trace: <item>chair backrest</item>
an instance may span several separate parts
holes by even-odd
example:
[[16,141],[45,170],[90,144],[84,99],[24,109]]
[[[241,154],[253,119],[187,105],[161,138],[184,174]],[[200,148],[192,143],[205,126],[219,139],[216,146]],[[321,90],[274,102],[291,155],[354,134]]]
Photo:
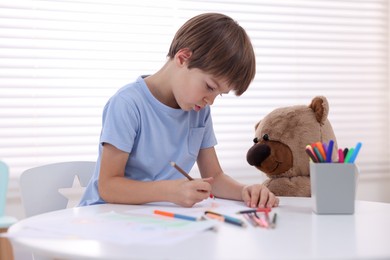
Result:
[[23,172],[20,177],[20,185],[21,197],[26,216],[27,217],[47,212],[67,208],[68,198],[61,194],[59,190],[72,187],[74,179],[77,176],[82,187],[85,187],[88,183],[94,171],[96,163],[89,161],[74,161],[72,162],[64,162],[45,165],[29,169]]
[[4,162],[0,161],[0,217],[4,216],[5,207],[6,201],[6,197],[8,185],[8,181],[9,175],[8,167]]

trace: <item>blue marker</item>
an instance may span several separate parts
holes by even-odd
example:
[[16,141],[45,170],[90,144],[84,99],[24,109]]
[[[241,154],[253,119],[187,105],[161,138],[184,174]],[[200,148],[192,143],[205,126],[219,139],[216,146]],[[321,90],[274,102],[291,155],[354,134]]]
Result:
[[330,140],[329,143],[327,150],[326,158],[326,162],[331,163],[332,161],[332,154],[334,143],[334,141],[332,140]]
[[362,143],[360,142],[358,142],[348,162],[349,163],[354,163],[355,160],[359,152],[362,145]]

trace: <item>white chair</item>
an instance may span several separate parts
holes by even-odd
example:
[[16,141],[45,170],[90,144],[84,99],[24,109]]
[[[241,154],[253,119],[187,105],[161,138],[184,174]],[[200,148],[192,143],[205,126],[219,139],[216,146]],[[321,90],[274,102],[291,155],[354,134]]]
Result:
[[[8,232],[6,231],[12,224],[16,223],[16,219],[10,216],[5,216],[6,196],[8,188],[9,174],[9,168],[4,162],[0,161],[0,233]],[[0,260],[8,260],[14,258],[11,245],[6,238],[0,237]]]
[[74,161],[72,162],[63,162],[44,165],[29,169],[23,172],[20,177],[20,187],[22,203],[27,217],[51,211],[63,209],[67,208],[68,202],[68,198],[61,194],[61,189],[71,188],[74,182],[78,177],[81,187],[85,187],[88,183],[94,171],[96,163],[91,161]]

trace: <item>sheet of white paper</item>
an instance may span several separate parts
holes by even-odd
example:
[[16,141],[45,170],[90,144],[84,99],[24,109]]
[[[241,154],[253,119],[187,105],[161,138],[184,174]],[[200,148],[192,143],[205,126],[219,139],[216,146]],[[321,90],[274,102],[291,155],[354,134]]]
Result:
[[215,200],[209,199],[197,204],[190,208],[183,208],[173,204],[167,203],[151,203],[123,213],[119,213],[114,211],[93,215],[72,217],[73,218],[65,217],[48,218],[44,221],[36,222],[30,221],[31,226],[28,226],[11,236],[35,237],[40,238],[85,239],[92,239],[127,245],[132,244],[161,244],[172,244],[189,238],[201,232],[215,228],[220,223],[208,220],[202,221],[189,221],[152,214],[155,209],[181,214],[198,217],[202,216],[205,210],[210,210],[224,214],[228,214],[232,215],[239,210],[246,209],[242,202],[229,201],[218,199]]
[[235,201],[220,199],[208,199],[196,204],[190,208],[180,207],[174,204],[162,202],[158,203],[153,203],[145,204],[145,206],[137,209],[127,211],[127,213],[134,213],[152,215],[154,210],[158,210],[167,211],[173,213],[186,215],[200,218],[199,217],[203,216],[205,211],[212,211],[226,215],[230,215],[236,217],[241,217],[235,214],[237,211],[249,209],[240,201]]
[[94,239],[122,244],[167,244],[174,243],[181,240],[186,239],[200,232],[213,228],[214,223],[207,221],[199,221],[195,222],[177,219],[162,219],[156,216],[149,214],[138,214],[134,213],[126,214],[121,214],[113,211],[111,212],[83,217],[63,218],[49,219],[40,225],[32,227],[36,233],[40,230],[46,234],[51,233],[54,235],[61,235],[67,238]]

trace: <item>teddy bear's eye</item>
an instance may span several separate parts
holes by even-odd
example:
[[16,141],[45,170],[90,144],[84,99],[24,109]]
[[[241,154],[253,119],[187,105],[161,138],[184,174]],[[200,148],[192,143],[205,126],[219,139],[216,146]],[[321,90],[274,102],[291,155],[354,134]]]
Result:
[[253,140],[253,141],[255,144],[258,143],[258,138],[256,136]]
[[269,141],[269,137],[268,134],[264,134],[262,138],[263,138],[264,141]]

